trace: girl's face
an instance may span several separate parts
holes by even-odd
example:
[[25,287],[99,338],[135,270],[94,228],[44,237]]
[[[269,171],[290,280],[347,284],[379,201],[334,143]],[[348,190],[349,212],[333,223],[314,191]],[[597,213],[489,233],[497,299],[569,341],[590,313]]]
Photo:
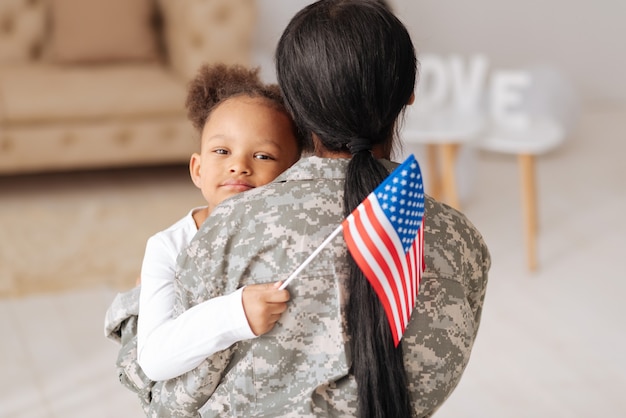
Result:
[[210,114],[203,129],[201,140],[201,151],[192,155],[190,162],[190,169],[192,180],[201,191],[207,202],[209,213],[224,199],[233,195],[268,183],[298,160],[299,154],[291,120],[286,114],[276,109],[265,98],[253,98],[246,96],[236,96],[228,99],[217,106]]

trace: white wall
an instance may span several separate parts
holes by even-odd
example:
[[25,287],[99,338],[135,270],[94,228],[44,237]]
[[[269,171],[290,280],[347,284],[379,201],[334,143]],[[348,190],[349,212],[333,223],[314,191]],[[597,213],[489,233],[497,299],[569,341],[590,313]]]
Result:
[[[573,83],[582,99],[587,102],[615,102],[626,106],[626,0],[433,0],[390,0],[397,14],[410,30],[418,52],[443,54],[458,53],[467,56],[477,53],[484,53],[489,57],[491,69],[517,69],[532,65],[552,65],[562,71]],[[263,64],[263,76],[269,79],[274,79],[272,57],[276,43],[287,22],[300,9],[313,1],[307,0],[258,0],[259,20],[256,39],[257,63]]]
[[428,52],[442,54],[459,53],[463,55],[485,52],[491,63],[490,68],[515,69],[537,64],[554,66],[564,73],[574,85],[582,100],[586,102],[615,102],[626,106],[626,1],[622,0],[471,0],[395,0],[396,12],[410,30],[418,53]]
[[258,14],[258,21],[254,40],[255,52],[254,63],[262,67],[261,72],[262,78],[267,82],[275,82],[276,80],[273,59],[275,48],[282,32],[290,20],[300,9],[313,2],[313,0],[257,0]]

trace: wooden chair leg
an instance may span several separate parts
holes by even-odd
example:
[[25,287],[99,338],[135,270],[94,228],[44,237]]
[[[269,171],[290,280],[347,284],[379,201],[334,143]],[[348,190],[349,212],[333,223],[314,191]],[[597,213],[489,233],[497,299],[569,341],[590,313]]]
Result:
[[517,157],[520,165],[522,199],[525,239],[526,243],[528,267],[530,271],[535,271],[537,267],[536,251],[537,229],[537,213],[535,169],[534,155],[522,154]]
[[426,190],[433,198],[440,201],[442,197],[440,172],[439,168],[439,164],[437,152],[437,145],[433,144],[426,144],[426,153],[428,168],[428,190]]
[[442,154],[443,160],[442,159],[443,165],[442,169],[443,175],[443,187],[447,202],[451,206],[457,209],[461,210],[456,183],[456,162],[459,144],[451,143],[441,145]]

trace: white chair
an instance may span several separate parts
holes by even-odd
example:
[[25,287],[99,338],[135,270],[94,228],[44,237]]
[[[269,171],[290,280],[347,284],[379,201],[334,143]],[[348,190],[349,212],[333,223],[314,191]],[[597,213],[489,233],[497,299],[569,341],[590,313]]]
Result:
[[459,210],[460,202],[456,179],[456,172],[459,150],[462,145],[474,140],[482,129],[485,119],[482,107],[484,86],[487,74],[488,61],[484,55],[473,55],[467,62],[459,56],[453,55],[446,57],[425,54],[420,57],[420,79],[417,84],[415,103],[407,108],[403,125],[400,134],[406,144],[422,144],[426,146],[427,169],[425,175],[427,182],[426,191],[436,199],[440,199]]
[[405,120],[401,132],[401,137],[406,144],[423,144],[426,148],[427,170],[425,177],[428,182],[426,189],[430,195],[439,200],[443,200],[451,206],[460,209],[460,200],[456,180],[456,174],[457,159],[460,146],[474,140],[483,129],[485,117],[479,109],[464,109],[452,106],[431,110],[422,110],[415,106],[408,106],[405,115]]
[[509,124],[491,121],[487,125],[484,134],[477,144],[482,149],[494,152],[517,155],[520,171],[522,208],[527,262],[530,272],[537,269],[536,243],[538,230],[535,167],[535,156],[549,152],[561,145],[574,125],[578,110],[578,101],[573,89],[558,71],[549,67],[536,67],[528,70],[530,77],[530,84],[524,93],[518,110],[523,112],[527,117],[527,124]]

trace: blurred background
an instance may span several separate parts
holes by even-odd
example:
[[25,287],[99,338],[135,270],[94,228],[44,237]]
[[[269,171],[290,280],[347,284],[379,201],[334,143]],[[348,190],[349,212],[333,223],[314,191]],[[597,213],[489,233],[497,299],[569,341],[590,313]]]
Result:
[[[493,262],[481,326],[469,366],[456,390],[438,413],[437,417],[621,417],[626,415],[625,305],[626,276],[619,264],[626,248],[626,168],[622,161],[626,151],[626,46],[626,2],[615,0],[589,2],[557,0],[505,2],[493,0],[395,0],[387,2],[410,30],[422,65],[416,103],[408,110],[398,132],[402,142],[394,158],[415,152],[424,168],[427,192],[462,210],[482,232],[490,248]],[[187,163],[198,142],[184,114],[186,84],[202,62],[224,62],[260,66],[263,79],[275,81],[272,58],[276,42],[288,20],[310,0],[0,0],[0,332],[0,417],[141,417],[136,398],[118,383],[115,371],[117,345],[103,337],[104,314],[115,294],[134,286],[147,238],[180,218],[203,201],[188,177]]]

